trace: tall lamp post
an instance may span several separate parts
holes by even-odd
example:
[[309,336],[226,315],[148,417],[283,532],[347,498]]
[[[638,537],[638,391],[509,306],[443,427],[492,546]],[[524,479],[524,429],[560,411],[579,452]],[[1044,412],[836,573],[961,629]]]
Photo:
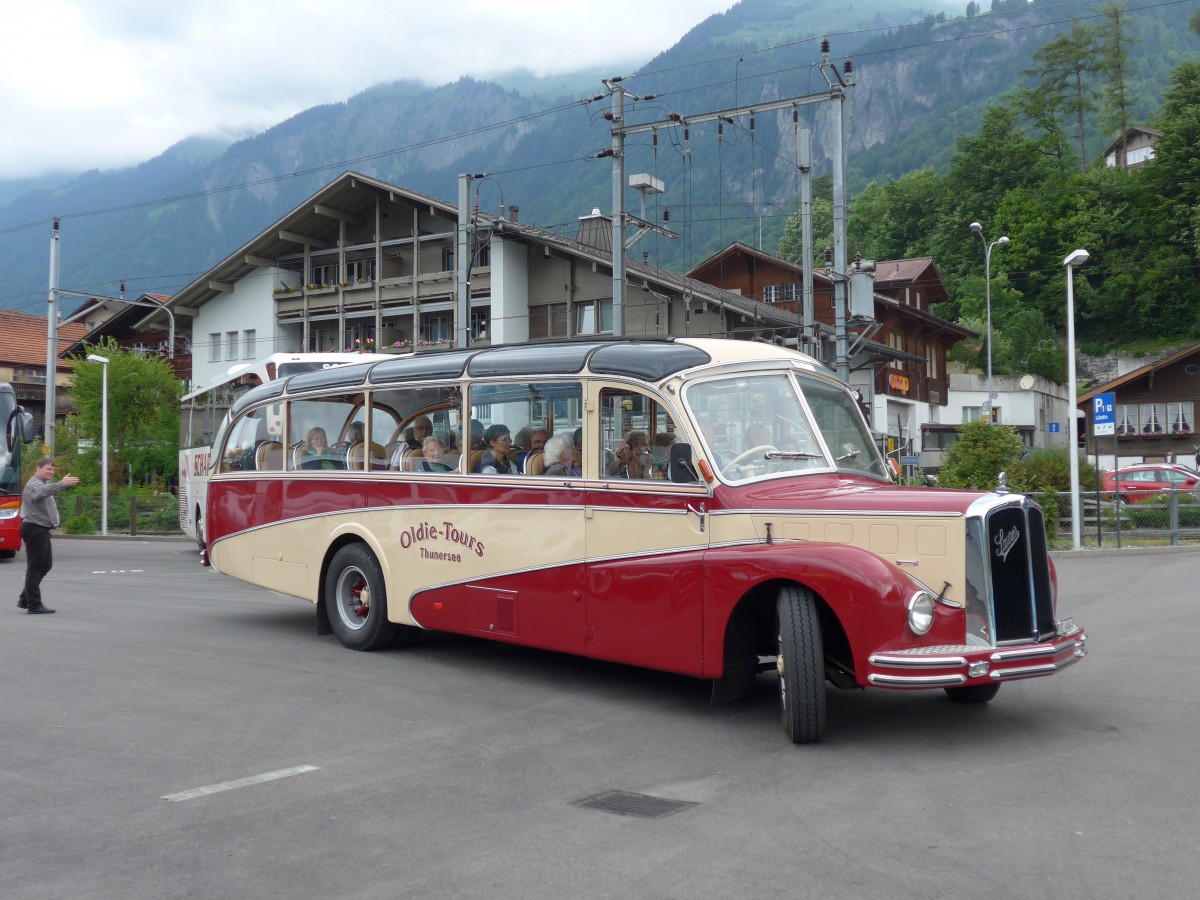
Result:
[[1002,236],[990,244],[985,239],[982,226],[979,222],[972,222],[969,228],[979,236],[984,247],[985,255],[985,288],[986,306],[987,378],[987,397],[986,408],[989,420],[993,420],[992,351],[992,334],[990,296],[990,258],[992,250],[995,246],[1009,243],[1010,239],[1006,236]]
[[102,436],[101,459],[101,534],[107,536],[108,508],[108,398],[107,375],[109,359],[97,354],[89,354],[86,360],[102,365]]
[[1072,535],[1073,549],[1081,550],[1081,508],[1079,484],[1078,444],[1075,430],[1076,424],[1077,402],[1073,284],[1073,269],[1087,262],[1090,254],[1084,249],[1076,249],[1063,261],[1066,271],[1066,308],[1068,371],[1068,395],[1070,428],[1069,447]]

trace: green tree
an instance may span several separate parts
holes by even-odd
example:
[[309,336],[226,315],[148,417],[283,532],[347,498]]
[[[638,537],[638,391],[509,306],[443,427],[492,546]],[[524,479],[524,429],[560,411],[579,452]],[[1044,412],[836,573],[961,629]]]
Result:
[[[119,486],[126,483],[130,475],[148,480],[174,472],[177,459],[180,385],[167,361],[154,357],[145,357],[121,350],[114,340],[108,338],[93,346],[85,347],[85,354],[96,354],[109,358],[108,371],[109,483]],[[103,364],[78,359],[72,381],[71,394],[76,411],[67,419],[67,433],[91,445],[81,451],[68,452],[66,462],[77,472],[97,469],[101,453]]]
[[1019,459],[1025,445],[1014,429],[1006,426],[993,424],[985,419],[977,419],[961,425],[958,440],[950,448],[938,473],[938,479],[941,486],[991,491],[997,484],[998,474],[1012,466]]
[[1130,49],[1135,40],[1130,19],[1122,2],[1115,0],[1102,7],[1103,21],[1098,27],[1096,48],[1097,54],[1097,68],[1104,82],[1101,106],[1101,123],[1109,133],[1122,135],[1133,122],[1134,111],[1140,98],[1135,82],[1136,70],[1130,58]]
[[1040,124],[1047,134],[1057,130],[1065,119],[1074,119],[1080,171],[1086,171],[1085,116],[1095,111],[1096,105],[1085,83],[1097,72],[1095,49],[1097,29],[1077,22],[1069,32],[1064,32],[1033,53],[1035,65],[1022,73],[1037,79],[1036,84],[1017,93],[1017,103],[1031,120]]

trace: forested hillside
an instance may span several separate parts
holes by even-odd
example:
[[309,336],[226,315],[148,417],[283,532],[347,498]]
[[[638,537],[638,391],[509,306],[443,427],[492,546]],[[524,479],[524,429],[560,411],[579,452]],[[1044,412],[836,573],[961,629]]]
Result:
[[[991,256],[994,368],[1009,373],[1035,372],[1064,381],[1065,280],[1062,260],[1076,248],[1086,248],[1092,257],[1076,276],[1076,322],[1082,346],[1097,350],[1189,342],[1200,338],[1200,57],[1174,66],[1162,104],[1145,123],[1163,133],[1152,162],[1128,172],[1095,158],[1081,160],[1079,134],[1105,126],[1113,132],[1134,121],[1127,104],[1137,85],[1129,78],[1133,62],[1112,49],[1128,44],[1119,32],[1120,17],[1111,16],[1091,26],[1081,25],[1039,50],[1023,87],[986,106],[980,128],[958,136],[945,174],[930,167],[872,183],[854,199],[849,220],[850,250],[871,259],[933,256],[955,299],[938,311],[982,333],[986,320],[983,240],[969,226],[979,221],[989,245],[1006,235],[1010,242],[995,245]],[[797,259],[797,222],[792,220],[782,250]],[[984,345],[961,344],[959,351],[978,364]],[[1192,12],[1191,27],[1200,33],[1200,12]]]

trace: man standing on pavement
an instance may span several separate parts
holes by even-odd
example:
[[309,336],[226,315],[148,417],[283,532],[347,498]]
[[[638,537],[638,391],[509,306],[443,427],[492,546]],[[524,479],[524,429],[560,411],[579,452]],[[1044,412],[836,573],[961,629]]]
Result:
[[31,614],[50,614],[56,611],[43,605],[40,588],[41,581],[52,568],[52,559],[50,531],[61,523],[54,495],[69,487],[79,484],[80,479],[68,473],[62,480],[54,482],[55,464],[52,458],[44,457],[37,461],[35,472],[25,486],[22,497],[20,533],[25,545],[27,565],[24,587],[17,606]]

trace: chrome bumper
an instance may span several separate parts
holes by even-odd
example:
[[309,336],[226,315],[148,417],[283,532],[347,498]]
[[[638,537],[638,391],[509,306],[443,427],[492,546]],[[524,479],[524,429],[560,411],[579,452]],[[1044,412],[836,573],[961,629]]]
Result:
[[1076,628],[1045,643],[1015,645],[996,648],[984,648],[968,646],[940,646],[874,653],[868,658],[869,666],[866,680],[871,685],[888,688],[919,689],[955,687],[973,683],[999,682],[1050,675],[1069,667],[1085,656],[1087,636],[1083,628]]

